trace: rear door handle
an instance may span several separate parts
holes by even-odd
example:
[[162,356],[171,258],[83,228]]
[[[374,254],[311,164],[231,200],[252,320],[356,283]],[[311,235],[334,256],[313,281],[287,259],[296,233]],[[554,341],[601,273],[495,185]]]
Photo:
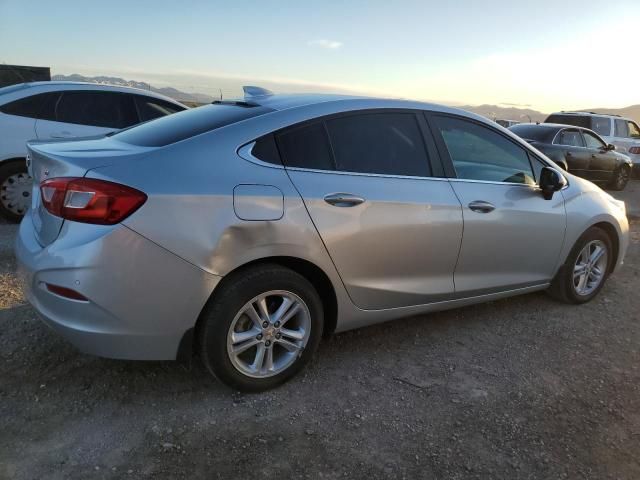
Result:
[[492,204],[488,202],[484,201],[474,201],[470,203],[469,203],[468,207],[473,211],[480,213],[489,213],[495,210],[495,206]]
[[344,193],[335,193],[333,194],[329,194],[324,197],[325,202],[331,205],[338,207],[350,207],[358,205],[364,203],[365,199],[361,197],[352,194]]

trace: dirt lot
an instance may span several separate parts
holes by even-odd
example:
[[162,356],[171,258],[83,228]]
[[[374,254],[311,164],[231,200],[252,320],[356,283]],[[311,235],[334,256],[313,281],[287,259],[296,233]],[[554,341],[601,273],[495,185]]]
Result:
[[[239,395],[210,378],[196,361],[191,367],[170,362],[142,363],[105,360],[81,354],[40,323],[15,286],[12,240],[16,227],[0,224],[0,478],[258,478],[483,478],[549,478],[640,479],[640,223],[636,221],[625,267],[609,281],[604,291],[593,303],[575,308],[554,302],[542,293],[396,322],[338,335],[324,342],[312,366],[303,375],[278,390],[258,395]],[[640,210],[640,180],[624,196],[632,211]]]

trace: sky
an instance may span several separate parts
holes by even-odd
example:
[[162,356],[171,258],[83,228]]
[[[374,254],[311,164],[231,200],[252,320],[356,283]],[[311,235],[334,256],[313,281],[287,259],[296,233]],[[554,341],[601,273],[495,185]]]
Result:
[[617,108],[640,103],[640,0],[457,0],[281,1],[230,1],[160,0],[59,1],[0,0],[0,63],[50,66],[54,74],[112,75],[193,92],[214,93],[221,89],[226,92],[247,83],[266,85],[277,91],[336,91],[417,99],[457,105],[508,104],[545,111],[602,107]]

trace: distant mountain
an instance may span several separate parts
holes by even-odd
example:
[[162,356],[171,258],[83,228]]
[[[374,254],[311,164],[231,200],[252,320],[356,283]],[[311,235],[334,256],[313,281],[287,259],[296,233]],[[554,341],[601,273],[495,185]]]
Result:
[[[191,105],[209,103],[214,100],[213,96],[202,93],[187,93],[171,87],[155,87],[149,83],[123,79],[119,77],[105,76],[99,76],[89,77],[77,74],[65,75],[52,75],[52,80],[76,81],[134,87],[159,93]],[[543,122],[549,114],[526,108],[521,108],[505,104],[504,106],[484,104],[482,105],[467,105],[459,108],[470,111],[491,119],[505,119],[523,122]],[[631,118],[640,123],[640,105],[634,105],[619,109],[605,108],[586,109],[582,111],[591,111],[601,113],[615,114]],[[276,84],[272,85],[268,82],[260,82],[260,84],[278,91],[299,91],[311,89],[318,91],[327,91],[333,93],[331,89],[320,86],[314,87],[289,84]],[[214,79],[215,84],[221,85],[221,91],[236,91],[239,87],[234,84],[239,81],[231,82],[235,85],[228,84],[230,80]],[[247,83],[241,84],[251,84],[250,78]]]
[[181,91],[171,87],[166,87],[158,88],[144,82],[123,79],[118,77],[104,76],[87,77],[79,74],[63,75],[52,75],[52,80],[85,82],[130,87],[151,91],[165,95],[181,102],[192,104],[212,103],[213,97],[209,95],[198,93],[189,93]]
[[467,105],[458,108],[478,114],[493,120],[500,119],[513,120],[521,122],[541,122],[545,120],[548,115],[532,109],[512,107],[504,107],[493,105],[483,104],[485,105],[473,106]]

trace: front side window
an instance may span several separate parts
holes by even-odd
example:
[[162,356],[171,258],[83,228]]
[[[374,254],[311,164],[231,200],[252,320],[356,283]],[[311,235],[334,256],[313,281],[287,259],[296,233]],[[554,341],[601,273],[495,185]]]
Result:
[[629,136],[629,129],[627,121],[620,119],[616,119],[614,122],[615,137],[622,138],[628,138]]
[[556,141],[557,144],[567,146],[584,147],[585,145],[583,141],[579,131],[575,130],[565,130],[560,133]]
[[430,169],[425,145],[415,113],[365,113],[329,119],[326,123],[334,155],[337,170],[349,172],[410,176],[430,176]]
[[632,121],[628,121],[625,123],[627,123],[629,135],[631,138],[640,139],[640,129],[636,123]]
[[606,146],[604,142],[597,137],[591,133],[583,130],[583,134],[587,148],[594,149],[598,149],[603,148]]
[[438,116],[437,123],[456,171],[457,177],[461,179],[528,184],[535,184],[534,176],[527,152],[522,148],[492,129],[467,120],[452,117]]
[[607,136],[611,136],[611,122],[610,118],[604,117],[593,116],[591,119],[591,129],[600,135]]
[[139,95],[134,95],[135,100],[141,122],[144,122],[175,113],[184,109],[174,104],[158,99],[156,99]]
[[124,128],[139,123],[132,100],[129,95],[109,92],[79,91],[77,92],[64,92],[55,109],[56,121],[60,122],[116,129]]

